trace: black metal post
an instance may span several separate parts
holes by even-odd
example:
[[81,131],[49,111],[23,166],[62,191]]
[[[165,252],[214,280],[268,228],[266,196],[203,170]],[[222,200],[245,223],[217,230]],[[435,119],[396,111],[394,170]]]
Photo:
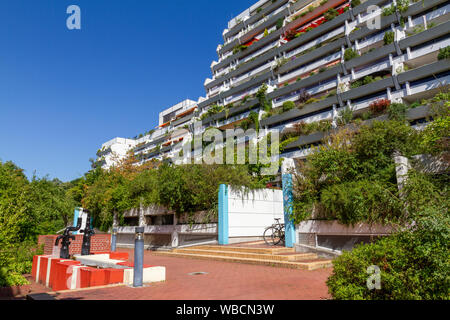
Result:
[[88,213],[87,218],[86,225],[85,229],[81,231],[84,235],[83,234],[83,239],[81,253],[82,256],[90,255],[91,243],[91,236],[95,234],[94,230],[91,227],[91,218],[90,213]]

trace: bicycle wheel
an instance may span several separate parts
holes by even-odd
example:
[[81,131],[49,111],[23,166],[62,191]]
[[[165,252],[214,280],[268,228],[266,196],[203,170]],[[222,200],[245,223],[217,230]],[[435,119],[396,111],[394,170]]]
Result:
[[278,232],[277,231],[277,229],[273,227],[268,227],[264,232],[263,237],[266,244],[270,246],[274,245],[273,238],[274,233]]
[[272,241],[274,246],[278,245],[282,240],[283,237],[282,232],[280,229],[276,228],[272,235]]

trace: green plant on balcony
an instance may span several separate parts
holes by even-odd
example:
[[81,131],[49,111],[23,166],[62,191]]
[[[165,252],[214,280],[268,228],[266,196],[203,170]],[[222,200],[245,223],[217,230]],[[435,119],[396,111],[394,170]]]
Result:
[[329,98],[335,96],[337,94],[337,90],[335,89],[333,90],[331,90],[325,97],[325,98]]
[[249,114],[248,118],[239,123],[238,127],[244,130],[245,131],[249,129],[252,125],[254,126],[256,131],[259,131],[259,113],[253,111]]
[[295,30],[288,30],[285,35],[287,40],[291,41],[292,40],[296,37],[297,33]]
[[351,3],[351,7],[354,8],[359,5],[361,4],[361,0],[352,0]]
[[385,16],[389,16],[393,14],[398,11],[398,12],[403,13],[407,11],[409,7],[409,0],[397,0],[397,4],[392,3],[390,7],[387,7],[383,9],[382,15]]
[[416,26],[411,30],[407,32],[407,35],[410,36],[420,33],[424,31],[425,31],[425,26],[423,25],[418,25]]
[[311,99],[311,96],[306,90],[302,89],[298,97],[298,104],[299,102],[298,108],[301,109],[308,103],[305,103]]
[[320,3],[321,6],[325,5],[328,1],[329,0],[322,0]]
[[387,110],[388,116],[390,120],[403,121],[406,119],[406,113],[409,108],[408,106],[402,103],[393,103],[388,106]]
[[367,76],[360,80],[358,80],[352,83],[351,86],[352,89],[357,88],[361,86],[369,84],[377,81],[382,80],[382,77],[378,76],[374,78],[375,77],[369,76]]
[[389,16],[395,13],[396,11],[396,7],[393,3],[390,7],[387,7],[383,9],[382,16]]
[[384,45],[386,45],[390,44],[394,42],[395,35],[394,32],[390,31],[389,31],[387,32],[386,32],[383,39],[384,43]]
[[276,23],[276,29],[278,30],[282,28],[284,23],[284,18],[279,18]]
[[340,110],[339,112],[337,122],[338,126],[343,126],[349,124],[353,119],[354,118],[353,109],[348,106],[347,106]]
[[267,112],[271,110],[272,106],[272,104],[270,100],[268,99],[266,94],[268,89],[267,84],[263,84],[258,90],[256,94],[256,98],[258,99],[260,109],[261,109]]
[[233,54],[235,54],[239,52],[241,52],[247,49],[249,47],[246,45],[236,45],[238,46],[234,47],[233,52]]
[[357,51],[351,48],[349,48],[345,50],[344,56],[344,60],[347,62],[351,60],[360,56],[357,52]]
[[408,10],[409,6],[410,5],[409,0],[397,0],[397,10],[402,13],[406,12]]
[[339,12],[335,9],[333,8],[329,8],[331,9],[328,9],[324,15],[324,16],[326,20],[326,21],[330,21],[332,20],[339,15]]
[[312,98],[308,99],[305,103],[305,105],[311,104],[320,101],[316,98]]
[[441,60],[450,59],[450,46],[448,46],[439,50],[438,59],[439,60]]
[[383,114],[383,113],[387,111],[387,110],[391,104],[391,101],[387,99],[380,99],[371,103],[369,106],[370,111],[375,115]]
[[282,108],[282,113],[287,112],[295,108],[295,103],[291,101],[287,101],[283,103]]

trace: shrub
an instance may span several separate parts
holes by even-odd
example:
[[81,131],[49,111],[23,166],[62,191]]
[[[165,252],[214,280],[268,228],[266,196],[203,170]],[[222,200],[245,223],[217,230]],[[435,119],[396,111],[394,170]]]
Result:
[[276,29],[278,30],[282,28],[284,23],[284,18],[279,18],[277,21],[276,25]]
[[249,47],[245,45],[240,45],[236,46],[233,50],[233,54],[235,54],[242,51],[246,50]]
[[267,112],[271,110],[272,109],[272,105],[271,100],[268,99],[266,94],[268,89],[267,84],[263,84],[258,90],[256,94],[256,98],[258,99],[259,105],[261,109]]
[[340,125],[342,126],[350,123],[353,118],[353,110],[347,106],[346,107],[342,109],[339,113],[338,118],[338,125]]
[[450,127],[450,115],[445,117],[441,117],[436,119],[425,128],[422,133],[422,138],[421,145],[424,151],[424,152],[433,154],[438,155],[443,152],[449,152],[449,147]]
[[382,221],[387,222],[396,220],[402,215],[401,209],[399,204],[394,204],[391,195],[397,187],[396,185],[389,185],[381,184],[377,181],[363,180],[358,181],[352,181],[333,185],[323,190],[321,196],[321,203],[324,207],[328,218],[334,218],[347,225],[352,225],[361,222],[365,222],[369,223]]
[[23,243],[2,247],[0,251],[0,287],[20,285],[28,284],[28,281],[21,275],[31,273],[33,256],[36,255],[42,254],[42,249],[38,249],[32,242],[25,242]]
[[357,57],[359,57],[359,54],[354,50],[350,48],[346,49],[348,50],[345,50],[344,56],[344,60],[347,61],[349,61]]
[[361,2],[360,0],[352,0],[351,3],[351,7],[354,8],[362,3]]
[[294,107],[295,109],[295,103],[291,101],[287,101],[283,103],[282,107],[282,111],[285,112],[292,110]]
[[295,30],[288,30],[285,35],[287,40],[289,40],[289,41],[294,39],[296,35],[297,34]]
[[332,8],[331,8],[329,9],[328,9],[326,13],[325,12],[324,16],[327,21],[331,21],[332,20],[337,16],[339,15],[339,13],[336,9]]
[[382,15],[385,16],[389,16],[395,13],[396,11],[396,7],[393,3],[390,7],[387,7],[383,9]]
[[[428,300],[449,299],[448,290],[450,286],[450,261],[447,256],[450,249],[450,219],[445,209],[435,208],[427,208],[417,216],[424,216],[416,220],[416,226],[411,230],[404,231],[371,244],[358,246],[352,252],[346,252],[333,262],[334,268],[333,273],[327,282],[330,292],[334,299],[343,300]],[[381,289],[369,290],[367,284],[369,276],[367,268],[374,265],[379,266],[381,273]]]
[[449,59],[450,57],[450,46],[445,47],[447,48],[443,48],[439,50],[438,59],[439,60]]
[[408,106],[402,103],[393,103],[389,105],[387,109],[388,113],[389,119],[398,121],[405,120],[407,109],[408,111]]
[[394,32],[390,31],[389,31],[385,33],[384,37],[383,41],[384,39],[384,44],[386,45],[390,44],[394,42],[395,36]]
[[308,99],[305,103],[305,104],[309,104],[314,103],[318,101],[319,100],[315,98],[312,98]]
[[299,95],[299,99],[298,100],[300,104],[301,102],[301,104],[306,102],[307,101],[311,98],[311,96],[306,90],[302,89]]
[[371,112],[374,114],[380,114],[386,111],[388,107],[389,107],[391,103],[390,100],[384,99],[380,99],[371,103],[369,107]]

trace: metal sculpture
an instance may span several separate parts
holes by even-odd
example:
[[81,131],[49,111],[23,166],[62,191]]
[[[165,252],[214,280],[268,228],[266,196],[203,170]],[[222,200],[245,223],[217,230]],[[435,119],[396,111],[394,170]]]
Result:
[[82,256],[90,255],[91,243],[91,236],[95,234],[95,230],[91,228],[91,217],[89,212],[87,212],[87,218],[85,228],[84,230],[80,230],[80,233],[83,233],[83,237],[81,253]]
[[70,240],[75,240],[75,236],[74,236],[70,233],[73,232],[78,231],[81,227],[82,223],[82,219],[80,217],[77,222],[77,226],[73,227],[69,227],[65,229],[63,235],[58,236],[55,243],[55,247],[59,245],[59,241],[61,240],[60,258],[63,259],[69,259],[70,255],[69,250],[71,242]]

